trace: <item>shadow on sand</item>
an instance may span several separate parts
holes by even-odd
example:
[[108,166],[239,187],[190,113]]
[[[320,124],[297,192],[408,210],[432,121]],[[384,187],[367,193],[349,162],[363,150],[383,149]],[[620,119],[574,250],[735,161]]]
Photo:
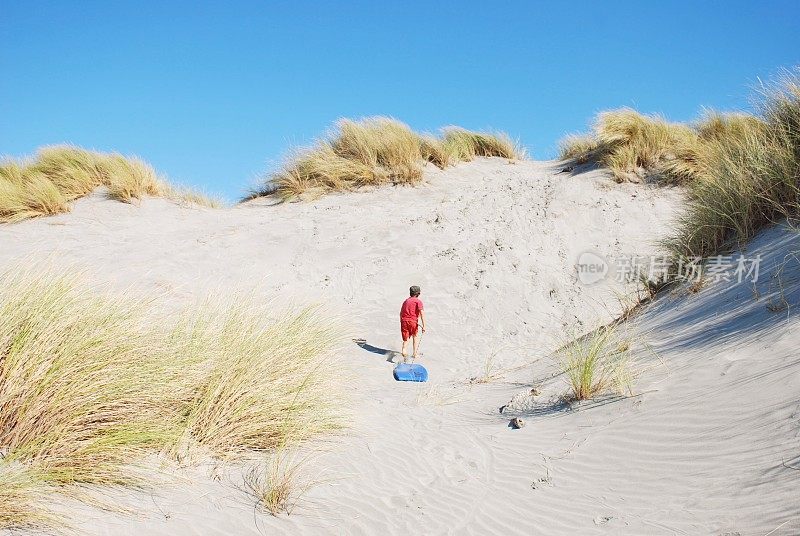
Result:
[[354,343],[363,349],[369,352],[384,356],[387,362],[396,363],[395,357],[400,356],[399,352],[374,346],[367,343],[365,339],[353,339]]

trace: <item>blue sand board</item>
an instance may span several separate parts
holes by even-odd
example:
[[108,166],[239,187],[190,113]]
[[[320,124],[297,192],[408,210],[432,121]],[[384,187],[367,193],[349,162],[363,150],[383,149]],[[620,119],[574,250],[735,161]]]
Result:
[[428,378],[428,373],[424,366],[417,364],[400,364],[395,367],[393,372],[395,380],[400,381],[426,382]]

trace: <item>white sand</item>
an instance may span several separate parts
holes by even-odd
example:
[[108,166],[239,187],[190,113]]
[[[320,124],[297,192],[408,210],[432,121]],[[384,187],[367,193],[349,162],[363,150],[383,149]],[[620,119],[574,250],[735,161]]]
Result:
[[[351,369],[334,371],[353,389],[354,426],[308,466],[311,475],[327,481],[311,489],[291,517],[255,513],[251,500],[225,477],[216,480],[205,467],[183,473],[189,481],[124,498],[139,514],[129,517],[75,506],[75,522],[87,534],[401,534],[742,534],[800,535],[800,472],[783,465],[800,467],[800,358],[794,309],[769,312],[767,293],[779,289],[763,264],[759,300],[748,286],[712,285],[696,294],[663,298],[640,317],[637,355],[644,371],[635,387],[640,396],[621,400],[605,399],[569,408],[556,402],[566,387],[548,354],[578,325],[585,332],[619,315],[615,294],[625,290],[612,280],[586,287],[576,282],[575,261],[587,249],[609,255],[653,254],[681,205],[680,191],[610,182],[601,171],[574,177],[557,173],[557,164],[484,159],[443,171],[428,168],[426,186],[330,196],[311,203],[270,206],[262,200],[228,210],[185,208],[157,198],[132,207],[95,196],[79,201],[71,214],[0,227],[0,268],[26,257],[47,258],[57,266],[78,265],[95,281],[159,293],[167,303],[183,303],[211,292],[238,290],[293,303],[321,302],[347,319],[350,337],[366,339],[368,349],[347,343],[340,353]],[[429,330],[422,340],[422,360],[432,374],[429,384],[394,383],[384,350],[399,350],[398,310],[410,284],[422,285]],[[751,247],[779,260],[800,246],[793,233],[773,229]],[[783,282],[788,303],[796,303],[800,291],[797,261],[789,259]],[[469,385],[492,355],[496,368],[513,369],[491,383]],[[525,429],[510,430],[508,419],[521,414],[528,421]],[[543,393],[533,400],[526,395],[535,381]],[[503,415],[497,408],[512,401]]]

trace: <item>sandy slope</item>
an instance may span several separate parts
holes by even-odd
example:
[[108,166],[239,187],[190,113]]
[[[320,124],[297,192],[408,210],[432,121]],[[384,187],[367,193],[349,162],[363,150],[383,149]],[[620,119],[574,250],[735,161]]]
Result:
[[[556,164],[483,159],[442,172],[429,167],[425,186],[331,196],[312,203],[274,205],[261,201],[227,210],[192,209],[153,199],[135,208],[95,196],[79,202],[71,214],[0,228],[0,267],[24,258],[47,256],[56,266],[78,264],[97,282],[158,292],[169,306],[217,291],[242,290],[282,301],[321,302],[347,319],[349,337],[365,339],[366,345],[346,344],[340,354],[350,367],[331,371],[353,388],[354,428],[315,459],[309,470],[327,482],[312,489],[292,516],[277,518],[255,513],[247,496],[235,487],[236,474],[216,477],[204,467],[183,475],[192,481],[125,498],[142,513],[132,518],[79,507],[80,530],[93,534],[737,534],[800,534],[799,473],[780,464],[800,466],[797,335],[792,334],[794,309],[773,314],[749,289],[712,286],[694,295],[663,299],[641,316],[639,328],[656,352],[639,348],[643,372],[636,397],[567,408],[556,401],[566,388],[547,354],[574,329],[588,330],[614,317],[620,309],[614,294],[625,290],[611,279],[590,287],[577,284],[574,265],[579,253],[589,250],[617,256],[654,253],[681,201],[677,191],[611,183],[600,171],[574,177],[558,173]],[[410,283],[422,285],[429,325],[421,350],[432,379],[429,384],[399,384],[391,379],[390,351],[399,348],[397,311]],[[755,245],[783,258],[794,235],[776,229]],[[469,385],[491,356],[498,368],[516,368],[489,384]],[[510,416],[525,414],[529,426],[515,432],[506,426]],[[788,270],[787,290],[796,301],[797,278]],[[535,400],[526,395],[534,380],[543,391]],[[497,409],[511,400],[503,416]]]

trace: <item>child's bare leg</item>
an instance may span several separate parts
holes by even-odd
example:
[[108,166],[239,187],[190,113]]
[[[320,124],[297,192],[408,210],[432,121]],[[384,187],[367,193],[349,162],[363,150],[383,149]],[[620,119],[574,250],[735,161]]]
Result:
[[420,339],[420,338],[416,335],[412,337],[413,347],[413,357],[415,360],[418,356],[418,347]]
[[405,359],[406,355],[406,348],[407,340],[403,340],[402,342],[401,349],[401,354],[404,359]]

